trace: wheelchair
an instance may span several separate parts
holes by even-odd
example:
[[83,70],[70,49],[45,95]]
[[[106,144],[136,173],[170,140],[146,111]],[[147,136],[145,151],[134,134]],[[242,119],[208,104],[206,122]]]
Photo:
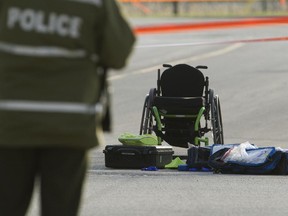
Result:
[[209,68],[206,66],[199,66],[195,67],[185,64],[178,64],[173,66],[168,64],[163,64],[164,70],[161,75],[161,70],[158,68],[157,88],[151,88],[145,98],[140,126],[140,135],[145,134],[150,134],[154,133],[157,137],[158,145],[165,141],[170,145],[185,148],[189,148],[189,144],[200,146],[204,144],[205,146],[209,145],[209,141],[208,132],[213,139],[214,144],[224,144],[222,117],[219,96],[214,94],[214,90],[209,88],[209,78],[204,76],[200,70]]

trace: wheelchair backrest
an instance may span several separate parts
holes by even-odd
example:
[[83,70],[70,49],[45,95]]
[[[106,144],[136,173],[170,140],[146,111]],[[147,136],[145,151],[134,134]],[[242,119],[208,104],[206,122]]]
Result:
[[205,84],[205,81],[203,73],[199,70],[193,67],[186,64],[179,64],[167,69],[162,73],[160,81],[160,86],[162,94],[162,96],[169,97],[202,97]]

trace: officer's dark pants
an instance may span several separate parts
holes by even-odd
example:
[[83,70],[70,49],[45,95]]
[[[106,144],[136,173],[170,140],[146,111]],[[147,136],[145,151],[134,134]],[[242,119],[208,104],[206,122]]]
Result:
[[83,179],[84,181],[87,165],[87,150],[71,149],[11,149],[13,148],[6,149],[0,148],[0,216],[24,216],[29,206],[33,190],[35,179],[38,175],[39,178],[41,194],[41,216],[72,216],[77,215],[81,194]]

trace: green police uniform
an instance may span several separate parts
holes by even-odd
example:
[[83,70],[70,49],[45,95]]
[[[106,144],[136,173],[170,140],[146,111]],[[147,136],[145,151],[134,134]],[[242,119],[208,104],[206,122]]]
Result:
[[71,216],[77,214],[82,185],[86,169],[86,154],[88,149],[97,145],[97,132],[98,112],[101,107],[98,101],[100,93],[98,67],[102,67],[118,69],[124,67],[127,58],[131,51],[135,39],[133,33],[120,13],[115,0],[0,0],[0,170],[1,174],[0,183],[0,216],[21,216],[25,214],[31,198],[35,176],[40,175],[41,192],[42,216]]
[[121,15],[114,0],[27,0],[23,1],[17,0],[0,0],[0,117],[0,146],[18,147],[37,146],[67,146],[83,148],[89,148],[98,144],[95,134],[96,126],[95,115],[99,107],[97,103],[99,92],[99,79],[97,71],[98,66],[104,66],[110,68],[120,68],[125,65],[125,61],[132,48],[134,37],[129,27]]

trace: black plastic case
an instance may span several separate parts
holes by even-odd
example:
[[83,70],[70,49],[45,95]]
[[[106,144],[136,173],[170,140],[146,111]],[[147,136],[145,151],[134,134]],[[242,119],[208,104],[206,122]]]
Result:
[[159,168],[164,168],[166,164],[169,164],[172,160],[172,156],[174,152],[172,147],[168,146],[135,146],[113,145],[107,145],[103,152],[105,155],[105,166],[112,168],[133,169],[146,168],[152,166]]

